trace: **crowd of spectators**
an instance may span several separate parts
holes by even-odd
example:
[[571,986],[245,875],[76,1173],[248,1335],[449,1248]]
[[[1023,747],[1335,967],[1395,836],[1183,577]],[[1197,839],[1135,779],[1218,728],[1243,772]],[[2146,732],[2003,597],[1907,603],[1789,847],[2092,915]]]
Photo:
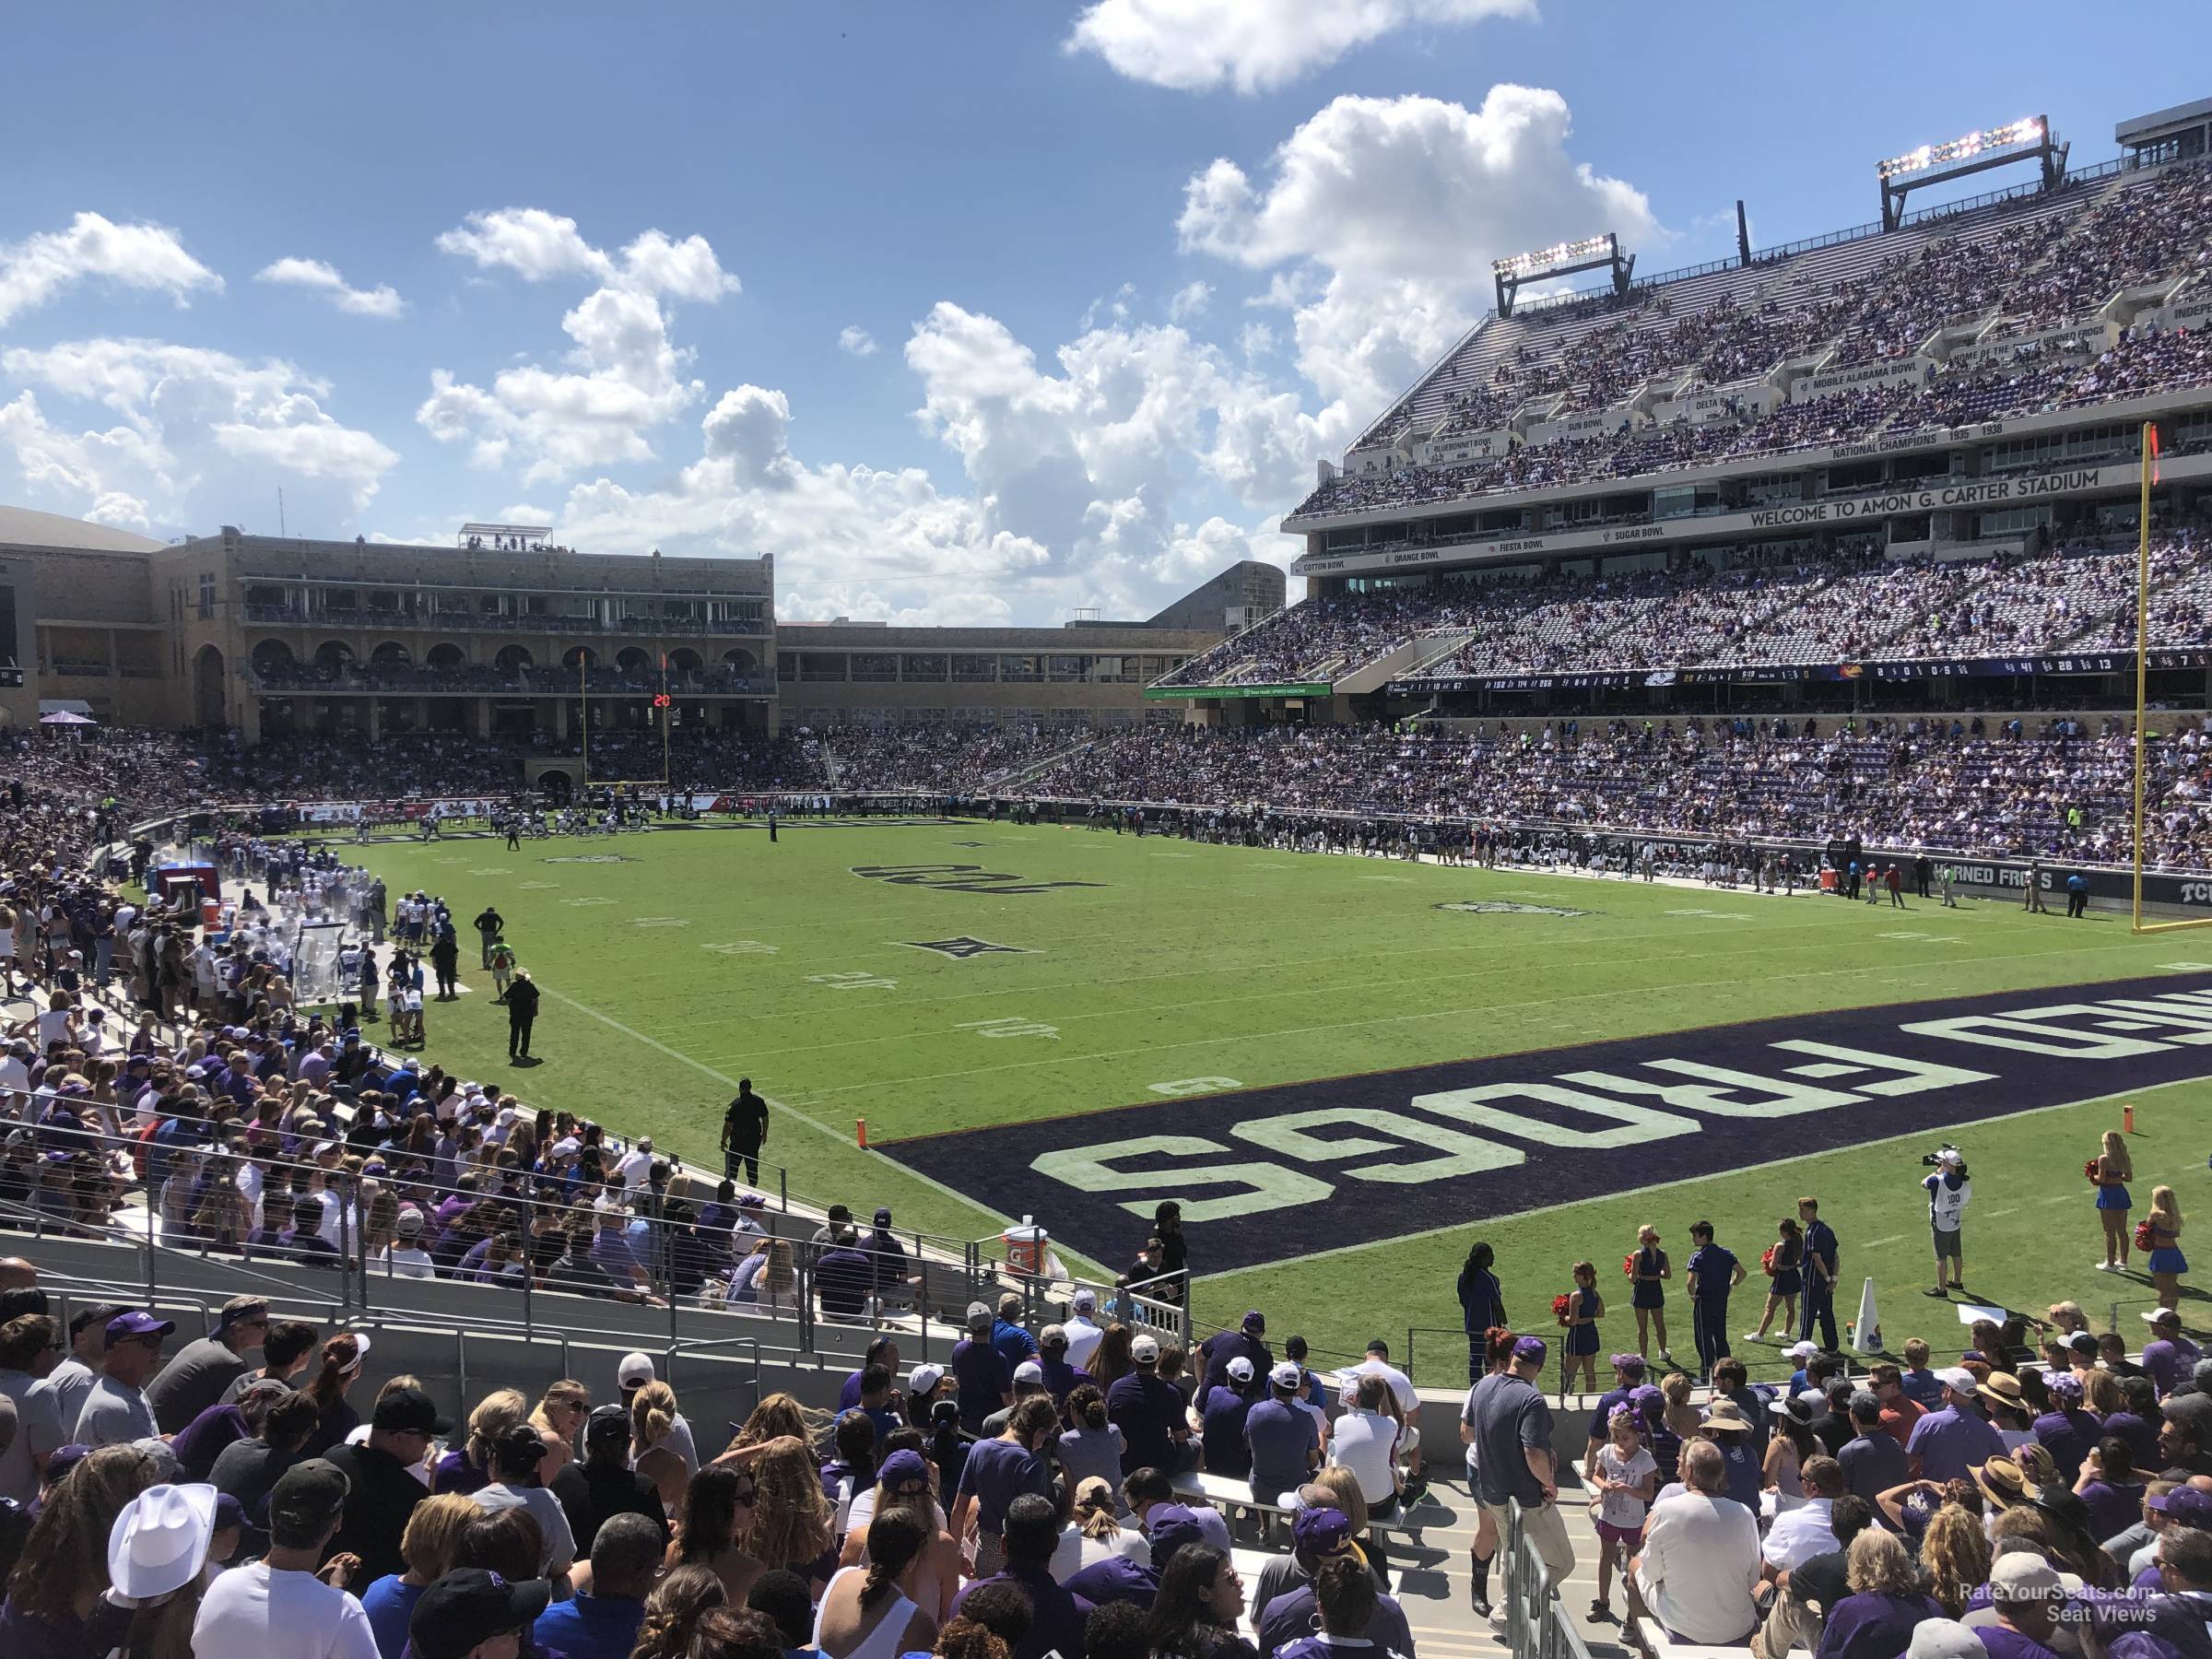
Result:
[[[1453,394],[1438,435],[1499,428],[1529,398],[1559,395],[1559,415],[1619,406],[1656,375],[1692,372],[1700,387],[1730,385],[1834,342],[1817,366],[1823,372],[1911,358],[1944,324],[2003,318],[1996,330],[2028,335],[2087,316],[2117,291],[2158,278],[2169,289],[2196,276],[2211,257],[2212,167],[2176,167],[2092,196],[2075,191],[1877,261],[1858,274],[1807,287],[1784,275],[1747,299],[1725,291],[1702,310],[1677,319],[1664,290],[1640,302],[1636,312],[1566,331],[1540,348],[1525,335],[1480,385]],[[1405,507],[1601,477],[1631,477],[1737,457],[1783,454],[1893,431],[1960,426],[2204,383],[2212,374],[2212,350],[2199,335],[2135,327],[2101,351],[2092,331],[2070,340],[2028,342],[2013,362],[1936,371],[1925,383],[1865,386],[1779,407],[1750,419],[1610,432],[1567,447],[1537,444],[1455,466],[1359,470],[1357,459],[1394,441],[1414,423],[1409,397],[1359,441],[1348,474],[1318,488],[1299,509],[1300,515]]]
[[[1108,735],[1034,778],[1027,792],[1064,799],[1264,809],[1282,818],[1310,813],[1404,817],[1468,826],[1508,823],[1612,832],[1918,844],[1979,857],[2037,856],[2116,862],[2129,857],[2133,740],[2113,723],[2094,735],[2072,724],[1973,720],[1762,721],[1565,722],[1541,731],[1405,731],[1384,726],[1175,728]],[[2165,736],[2154,751],[2148,798],[2159,837],[2148,858],[2164,867],[2204,868],[2212,855],[2212,824],[2203,805],[2212,780],[2212,746],[2192,726]]]
[[[1870,541],[1715,571],[1700,559],[1669,570],[1594,577],[1555,567],[1536,581],[1454,582],[1304,602],[1185,665],[1167,684],[1264,683],[1354,672],[1425,632],[1442,647],[1406,678],[1414,686],[1459,677],[1976,658],[2133,648],[2136,564],[2131,546],[2090,540],[1952,560],[1887,559]],[[2152,545],[2153,644],[2163,648],[2202,645],[2212,582],[2197,569],[2204,535],[2194,524],[2159,527]]]
[[844,727],[828,735],[827,741],[838,790],[861,792],[912,789],[934,794],[972,793],[994,781],[1049,757],[1088,737],[1088,731],[1018,726],[979,727],[950,722],[880,728]]

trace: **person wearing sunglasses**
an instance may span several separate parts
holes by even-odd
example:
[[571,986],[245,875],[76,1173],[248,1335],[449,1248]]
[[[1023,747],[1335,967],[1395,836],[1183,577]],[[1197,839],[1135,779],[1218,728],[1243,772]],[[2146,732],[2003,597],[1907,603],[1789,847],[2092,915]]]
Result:
[[143,1388],[160,1371],[163,1341],[175,1328],[173,1322],[159,1319],[146,1310],[131,1309],[112,1318],[105,1328],[105,1348],[100,1371],[75,1424],[72,1440],[91,1448],[157,1437],[159,1432]]

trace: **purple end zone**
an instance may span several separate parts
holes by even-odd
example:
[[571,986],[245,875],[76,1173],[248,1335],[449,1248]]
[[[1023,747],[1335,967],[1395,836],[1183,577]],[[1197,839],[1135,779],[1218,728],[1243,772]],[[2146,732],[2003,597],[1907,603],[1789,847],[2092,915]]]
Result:
[[1056,1238],[1108,1265],[1132,1258],[1157,1202],[1180,1201],[1194,1262],[1211,1274],[1924,1130],[1931,1135],[1976,1120],[2212,1076],[2212,981],[2198,973],[1845,1010],[1168,1100],[884,1144],[884,1154],[1006,1215],[1035,1215]]

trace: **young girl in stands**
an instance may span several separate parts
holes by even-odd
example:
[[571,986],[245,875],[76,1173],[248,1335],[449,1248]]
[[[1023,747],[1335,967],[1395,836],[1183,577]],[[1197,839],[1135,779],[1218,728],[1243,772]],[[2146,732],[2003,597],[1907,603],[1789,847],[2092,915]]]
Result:
[[1784,1217],[1779,1223],[1777,1241],[1762,1256],[1762,1267],[1771,1278],[1770,1289],[1759,1329],[1744,1338],[1750,1342],[1765,1342],[1770,1326],[1774,1325],[1778,1310],[1782,1312],[1781,1329],[1787,1333],[1797,1328],[1796,1305],[1802,1284],[1803,1239],[1797,1220]]
[[1589,1617],[1601,1623],[1613,1620],[1609,1598],[1617,1558],[1623,1571],[1641,1545],[1646,1511],[1658,1488],[1658,1470],[1655,1459],[1642,1442],[1639,1415],[1631,1405],[1617,1406],[1608,1418],[1609,1440],[1598,1452],[1596,1472],[1590,1483],[1594,1494],[1592,1509],[1600,1543],[1596,1594]]

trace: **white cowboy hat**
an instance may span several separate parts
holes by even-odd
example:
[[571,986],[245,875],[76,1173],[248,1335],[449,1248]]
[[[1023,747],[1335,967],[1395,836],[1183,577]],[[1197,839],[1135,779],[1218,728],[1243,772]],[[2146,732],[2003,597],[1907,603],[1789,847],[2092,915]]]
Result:
[[204,1568],[213,1530],[218,1491],[207,1484],[169,1485],[151,1486],[125,1505],[113,1523],[108,1542],[107,1559],[111,1582],[119,1594],[140,1601],[167,1594],[190,1583]]

